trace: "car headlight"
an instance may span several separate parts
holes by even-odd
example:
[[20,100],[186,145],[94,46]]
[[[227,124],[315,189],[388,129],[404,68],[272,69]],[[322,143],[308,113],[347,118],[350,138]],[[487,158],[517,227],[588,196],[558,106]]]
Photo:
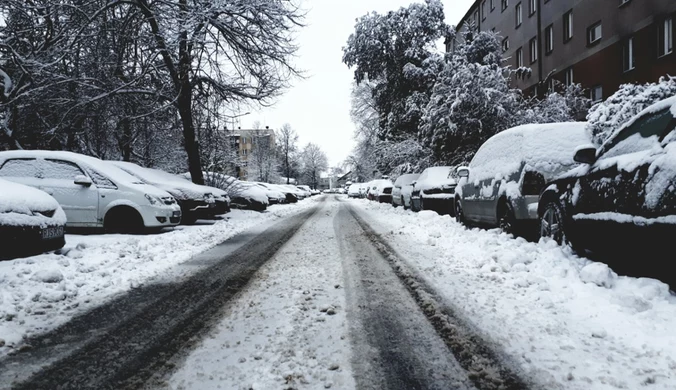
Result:
[[162,204],[163,202],[161,198],[160,197],[148,194],[144,194],[145,197],[149,202],[152,205]]

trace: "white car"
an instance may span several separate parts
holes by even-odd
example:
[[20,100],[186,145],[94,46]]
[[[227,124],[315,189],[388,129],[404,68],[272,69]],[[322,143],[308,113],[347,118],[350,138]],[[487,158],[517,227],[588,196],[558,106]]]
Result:
[[182,212],[182,223],[187,224],[193,223],[198,219],[210,219],[217,214],[217,207],[215,194],[215,188],[195,184],[179,176],[155,169],[142,167],[134,163],[119,161],[107,161],[147,184],[155,186],[169,193],[177,200]]
[[109,232],[140,233],[146,228],[160,228],[178,225],[181,218],[181,210],[175,199],[167,192],[145,183],[113,165],[92,157],[69,152],[36,150],[34,151],[10,151],[0,152],[0,177],[15,182],[43,190],[54,197],[62,207],[67,217],[67,227],[102,228]]
[[448,213],[453,215],[453,207],[455,191],[457,184],[452,167],[446,166],[441,166],[437,167],[430,167],[424,170],[418,179],[412,183],[413,185],[411,196],[411,208],[413,211],[432,210],[442,213]]
[[376,201],[380,203],[392,203],[392,197],[393,183],[388,179],[378,179],[371,182],[370,185],[369,196],[368,194],[369,200]]
[[361,198],[362,196],[362,192],[363,184],[359,183],[352,183],[348,188],[347,194],[349,198]]
[[411,205],[411,195],[413,187],[413,182],[419,178],[420,174],[404,174],[397,178],[394,184],[394,187],[392,193],[392,203],[394,207],[402,206],[407,210]]
[[63,210],[55,199],[44,192],[28,186],[0,179],[0,241],[0,259],[4,259],[37,254],[52,250],[59,249],[65,245],[64,232],[64,227],[66,223],[66,216]]
[[[227,199],[228,205],[228,210],[232,207],[236,208],[247,209],[258,211],[262,211],[266,210],[269,203],[265,190],[251,183],[241,181],[232,176],[217,172],[211,172],[203,171],[203,176],[206,184],[210,187],[221,191],[222,196]],[[186,180],[191,180],[190,172],[182,175]],[[218,205],[218,192],[216,200]]]
[[270,205],[277,204],[286,203],[286,194],[279,189],[272,185],[267,183],[255,182],[255,184],[261,188],[265,192],[267,197],[268,197],[268,201]]
[[305,197],[309,197],[312,196],[312,191],[309,186],[305,185],[297,185],[296,187],[300,190],[305,193]]

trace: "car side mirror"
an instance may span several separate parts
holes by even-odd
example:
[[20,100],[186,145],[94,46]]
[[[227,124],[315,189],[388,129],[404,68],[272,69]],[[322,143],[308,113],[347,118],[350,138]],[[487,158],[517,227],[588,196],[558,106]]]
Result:
[[74,179],[74,184],[86,187],[90,187],[93,183],[91,179],[90,178],[83,175],[77,175]]
[[465,167],[460,167],[457,169],[457,173],[458,177],[468,177],[469,175],[469,168]]
[[597,151],[596,148],[589,146],[584,146],[586,147],[581,147],[576,150],[574,157],[574,161],[585,164],[593,164],[596,160],[596,155]]

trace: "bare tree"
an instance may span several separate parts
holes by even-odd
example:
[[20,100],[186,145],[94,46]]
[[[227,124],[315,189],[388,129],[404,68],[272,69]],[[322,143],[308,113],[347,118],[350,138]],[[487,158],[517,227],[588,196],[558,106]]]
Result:
[[277,142],[278,156],[281,161],[281,169],[283,174],[286,178],[286,183],[289,184],[291,177],[294,172],[294,167],[296,166],[298,149],[298,136],[289,124],[284,124],[277,133]]
[[302,154],[303,168],[303,175],[307,183],[309,183],[312,188],[317,189],[321,175],[321,173],[328,170],[328,160],[326,155],[317,144],[309,143],[304,149]]
[[268,183],[273,181],[277,168],[277,157],[275,147],[272,143],[272,137],[268,135],[258,135],[253,137],[253,143],[251,151],[251,155],[248,160],[249,162],[248,168],[250,177],[255,177],[259,181]]
[[[43,115],[32,115],[35,123],[25,124],[25,128],[41,126],[47,133],[56,128],[79,129],[86,121],[74,114],[73,108],[87,107],[90,112],[94,103],[103,101],[113,95],[147,95],[156,100],[155,109],[150,113],[133,111],[139,107],[131,102],[120,123],[120,144],[130,159],[132,136],[127,125],[140,117],[171,107],[180,119],[184,147],[193,181],[203,184],[203,179],[194,113],[196,101],[208,96],[218,96],[223,104],[241,101],[255,101],[267,104],[285,88],[290,78],[299,75],[290,60],[297,50],[292,35],[304,17],[292,0],[232,0],[228,1],[198,0],[30,0],[3,0],[0,10],[5,25],[0,25],[0,90],[1,125],[6,143],[18,148],[16,119],[24,98],[31,97],[35,107],[46,107]],[[98,74],[85,71],[84,65],[95,64],[112,64],[114,83],[100,84]],[[104,35],[111,34],[118,38],[123,32],[129,32],[129,40],[122,40],[135,56],[108,55],[113,39]],[[101,122],[99,137],[90,137],[90,141],[100,142],[112,132]],[[112,24],[103,29],[96,29],[112,19],[125,22]],[[93,44],[93,39],[103,34],[105,39],[102,45]],[[93,145],[92,150],[105,149],[103,145]],[[92,55],[98,49],[101,55]]]

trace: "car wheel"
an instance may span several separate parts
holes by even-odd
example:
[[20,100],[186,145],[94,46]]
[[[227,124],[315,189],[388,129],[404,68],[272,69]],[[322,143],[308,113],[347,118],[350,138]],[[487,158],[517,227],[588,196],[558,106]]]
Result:
[[550,238],[561,244],[569,244],[566,238],[565,223],[565,212],[561,203],[556,200],[548,200],[544,207],[544,210],[540,219],[540,236]]
[[500,208],[500,212],[498,224],[501,230],[508,234],[517,235],[517,221],[515,215],[514,210],[511,204],[507,200]]
[[455,218],[458,223],[465,224],[465,219],[463,210],[461,204],[460,200],[458,199],[455,203]]
[[405,211],[406,210],[410,207],[407,207],[405,201],[403,197],[401,197],[401,203]]
[[126,206],[118,206],[108,211],[104,218],[104,229],[106,233],[135,234],[143,233],[145,226],[141,215],[133,208]]

